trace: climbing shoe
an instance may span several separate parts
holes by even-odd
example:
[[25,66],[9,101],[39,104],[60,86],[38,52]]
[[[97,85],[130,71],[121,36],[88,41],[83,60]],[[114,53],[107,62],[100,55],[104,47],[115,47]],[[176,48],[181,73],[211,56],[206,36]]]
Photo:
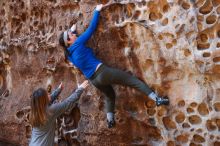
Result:
[[110,120],[107,120],[108,128],[111,128],[115,126],[115,120],[113,118],[112,120],[108,121]]
[[169,100],[170,99],[166,98],[157,97],[156,100],[156,104],[157,106],[164,105],[169,105]]

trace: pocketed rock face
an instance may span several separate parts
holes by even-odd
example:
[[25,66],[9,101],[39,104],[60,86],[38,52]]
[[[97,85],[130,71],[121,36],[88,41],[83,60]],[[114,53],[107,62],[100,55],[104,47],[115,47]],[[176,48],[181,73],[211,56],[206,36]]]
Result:
[[132,73],[147,83],[160,95],[168,95],[171,105],[167,106],[156,107],[154,102],[139,92],[127,87],[114,85],[117,94],[116,107],[116,127],[112,129],[107,129],[104,108],[104,96],[91,85],[83,95],[76,107],[62,115],[57,121],[56,143],[67,145],[122,145],[147,145],[152,146],[177,145],[186,146],[190,145],[215,146],[219,145],[220,141],[219,133],[220,127],[219,105],[220,101],[220,63],[220,0],[152,0],[109,0],[90,1],[84,0],[79,1],[53,0],[36,1],[24,0],[1,0],[0,15],[0,119],[0,144],[27,145],[31,135],[31,126],[29,122],[30,106],[30,96],[33,90],[43,87],[49,90],[53,89],[62,81],[65,88],[61,95],[60,100],[68,96],[77,85],[84,80],[83,76],[65,61],[62,49],[58,44],[58,38],[60,33],[70,27],[73,23],[77,23],[77,30],[80,34],[85,30],[91,19],[93,8],[99,3],[107,3],[107,7],[102,9],[99,26],[87,45],[93,48],[96,55],[106,64]]

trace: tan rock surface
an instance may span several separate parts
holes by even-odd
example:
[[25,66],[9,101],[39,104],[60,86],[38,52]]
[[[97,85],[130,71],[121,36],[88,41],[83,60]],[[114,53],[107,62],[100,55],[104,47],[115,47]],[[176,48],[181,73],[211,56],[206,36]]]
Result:
[[91,85],[84,94],[75,108],[61,116],[58,120],[59,129],[57,135],[59,144],[66,144],[88,146],[86,145],[105,146],[127,146],[136,145],[163,146],[167,145],[196,146],[218,146],[220,142],[219,132],[220,128],[219,104],[220,98],[220,0],[108,0],[96,0],[90,1],[84,0],[0,0],[0,17],[0,145],[27,145],[31,135],[31,127],[28,120],[30,108],[30,95],[33,90],[39,87],[44,87],[49,91],[57,86],[62,81],[65,88],[61,95],[60,100],[69,95],[79,82],[83,81],[84,77],[65,61],[62,49],[58,44],[59,33],[70,27],[73,23],[77,23],[77,30],[80,34],[85,30],[91,19],[93,9],[99,3],[106,3],[110,4],[101,13],[99,26],[88,44],[94,51],[98,58],[106,64],[132,73],[147,83],[160,95],[167,95],[171,102],[171,106],[156,107],[154,103],[141,93],[128,87],[114,86],[117,94],[116,111],[116,127],[112,129],[107,129],[104,108],[103,95]]

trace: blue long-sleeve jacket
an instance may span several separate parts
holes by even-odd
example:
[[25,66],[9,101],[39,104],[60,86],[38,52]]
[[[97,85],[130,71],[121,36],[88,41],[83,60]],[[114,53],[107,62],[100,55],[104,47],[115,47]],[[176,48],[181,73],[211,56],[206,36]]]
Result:
[[92,49],[86,46],[86,43],[92,35],[96,28],[97,27],[100,13],[99,11],[95,10],[94,12],[92,21],[91,21],[89,26],[84,33],[82,33],[68,49],[69,53],[68,58],[75,66],[81,70],[85,77],[89,79],[94,73],[96,69],[97,65],[101,63],[101,61],[96,58],[94,54]]
[[58,97],[62,90],[62,89],[58,87],[57,89],[56,87],[55,91],[54,89],[50,95],[51,97],[50,104],[53,104]]

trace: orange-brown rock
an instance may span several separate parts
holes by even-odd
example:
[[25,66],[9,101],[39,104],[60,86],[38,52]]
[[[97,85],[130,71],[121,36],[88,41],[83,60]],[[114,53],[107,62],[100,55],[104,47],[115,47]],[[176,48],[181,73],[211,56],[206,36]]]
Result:
[[185,106],[185,101],[184,100],[180,100],[178,103],[178,106],[181,107]]
[[219,112],[220,110],[220,102],[215,102],[217,103],[214,103],[214,106],[213,104],[215,111]]
[[169,20],[167,19],[169,18],[165,18],[162,20],[162,24],[163,26],[167,25]]
[[205,141],[204,137],[201,136],[197,134],[196,133],[193,137],[193,140],[198,143],[204,143]]
[[213,145],[215,146],[219,146],[220,145],[220,141],[216,141],[216,143],[215,141]]
[[214,135],[210,135],[210,139],[212,140],[216,137]]
[[217,11],[218,14],[220,14],[220,6],[219,6],[216,11]]
[[175,121],[178,123],[182,123],[185,119],[185,114],[182,112],[181,112],[177,114],[175,118]]
[[173,121],[168,117],[164,117],[163,119],[163,123],[167,130],[169,130],[176,129],[176,125],[174,121]]
[[175,146],[175,142],[173,141],[168,141],[167,144],[167,146]]
[[196,129],[197,134],[198,133],[202,133],[203,131],[203,129],[199,128],[200,129]]
[[181,143],[187,143],[189,139],[189,135],[187,134],[180,134],[182,135],[178,135],[176,138],[177,141]]
[[192,124],[200,124],[202,120],[201,119],[198,115],[193,115],[189,117],[189,122]]
[[220,119],[216,119],[216,124],[219,130],[220,130]]
[[187,108],[187,113],[193,113],[194,111],[194,109],[190,107]]
[[146,107],[149,108],[154,108],[156,105],[154,101],[152,100],[147,100],[149,101],[145,102]]
[[194,108],[198,105],[196,102],[192,102],[191,104],[190,102],[190,106]]
[[153,116],[156,112],[156,110],[154,109],[147,109],[147,113],[151,116]]
[[215,22],[217,18],[215,15],[211,15],[206,18],[206,22],[207,24],[211,24],[215,23]]
[[182,126],[184,128],[190,128],[190,125],[187,123],[183,123]]
[[164,116],[165,116],[167,112],[167,109],[165,107],[161,107],[158,111],[158,116],[161,116],[159,117]]
[[207,52],[204,52],[203,55],[203,57],[207,57],[207,58],[211,56],[211,53]]
[[39,1],[19,0],[0,0],[0,17],[0,145],[18,145],[27,146],[31,136],[31,126],[29,122],[30,110],[30,96],[33,90],[43,86],[50,93],[61,81],[65,85],[59,100],[64,99],[86,78],[65,59],[63,49],[58,43],[59,35],[66,30],[75,22],[79,35],[87,29],[94,9],[98,3],[108,4],[101,11],[98,25],[96,30],[86,45],[92,49],[97,57],[106,65],[120,69],[137,76],[160,96],[169,96],[170,106],[158,106],[144,94],[134,89],[119,85],[113,85],[117,96],[115,114],[117,126],[111,129],[107,129],[105,109],[105,96],[92,85],[87,89],[79,101],[77,106],[57,119],[57,145],[89,145],[93,146],[118,145],[140,145],[153,146],[162,145],[177,146],[188,145],[192,146],[213,145],[219,145],[220,137],[218,133],[220,129],[220,121],[218,115],[220,111],[219,101],[220,97],[220,40],[220,26],[219,22],[220,0],[179,0],[173,1],[169,0],[98,0],[89,1],[85,0],[43,0]]
[[188,146],[202,146],[200,144],[190,143],[190,145]]
[[187,2],[183,2],[182,7],[186,10],[187,10],[191,7],[190,6]]
[[200,50],[204,50],[209,48],[210,46],[210,44],[208,43],[198,43],[197,47],[199,51]]
[[220,57],[214,57],[213,60],[213,62],[219,62],[220,61]]
[[202,103],[198,105],[198,111],[200,115],[204,116],[210,113],[209,112],[207,105],[204,103]]
[[207,14],[211,12],[213,8],[213,7],[210,0],[207,0],[201,8],[200,6],[199,12],[203,14]]
[[202,33],[201,35],[200,33],[200,37],[201,41],[205,42],[209,39],[208,38],[207,34]]
[[220,1],[218,0],[212,0],[212,3],[214,7],[219,6],[220,5]]
[[209,131],[212,131],[216,129],[217,128],[214,121],[212,120],[207,120],[206,122],[206,126]]

